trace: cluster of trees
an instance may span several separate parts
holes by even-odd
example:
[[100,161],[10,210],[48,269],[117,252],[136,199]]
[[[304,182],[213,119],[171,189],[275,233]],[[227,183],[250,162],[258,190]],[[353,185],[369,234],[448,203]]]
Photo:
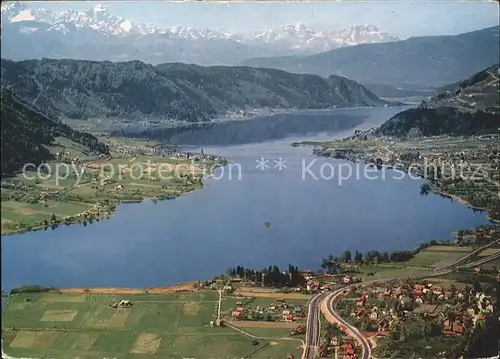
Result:
[[55,289],[56,288],[42,286],[36,285],[24,285],[12,289],[10,292],[11,296],[13,294],[23,293],[38,292],[47,292]]
[[409,260],[416,254],[415,251],[411,251],[405,250],[406,251],[383,252],[373,250],[363,254],[356,250],[353,256],[350,250],[346,250],[339,256],[334,256],[330,254],[328,257],[323,258],[321,268],[327,271],[327,273],[340,273],[340,263],[378,263],[401,262]]
[[396,324],[395,328],[389,332],[388,336],[382,339],[377,343],[376,356],[386,358],[415,358],[420,354],[426,351],[425,347],[442,338],[442,331],[441,327],[437,322],[427,321],[418,317],[410,317],[406,322]]
[[470,135],[490,131],[496,131],[498,127],[498,114],[480,111],[474,112],[467,112],[451,107],[441,107],[439,108],[420,108],[410,109],[399,113],[381,125],[377,132],[391,136],[406,136],[412,128],[418,129],[423,136],[429,136],[445,134],[460,135]]
[[376,250],[372,250],[365,253],[356,250],[354,254],[349,250],[343,251],[340,256],[334,256],[331,254],[324,258],[322,260],[321,268],[332,274],[335,273],[340,273],[340,263],[375,264],[379,263],[400,262],[408,261],[419,252],[424,249],[434,245],[452,245],[449,242],[432,240],[427,242],[422,243],[417,247],[412,250],[404,250],[389,252],[381,252]]
[[500,320],[498,320],[500,314],[497,310],[497,313],[490,314],[486,319],[484,325],[478,327],[474,332],[474,334],[471,340],[465,357],[470,358],[483,358],[494,357],[498,355],[499,348],[500,344],[498,338],[500,338]]
[[261,270],[257,270],[246,268],[242,266],[238,266],[235,268],[230,268],[227,270],[227,274],[232,277],[238,277],[248,281],[265,284],[263,285],[281,288],[284,287],[289,287],[304,286],[307,282],[296,266],[289,265],[287,270],[281,270],[277,265],[270,265],[269,267]]

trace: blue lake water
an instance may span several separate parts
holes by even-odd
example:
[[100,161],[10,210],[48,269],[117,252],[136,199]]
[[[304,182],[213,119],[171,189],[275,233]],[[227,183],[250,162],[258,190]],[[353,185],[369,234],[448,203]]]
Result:
[[[319,119],[314,126],[315,135],[304,126],[289,137],[289,132],[267,142],[205,147],[204,151],[229,158],[234,163],[231,172],[228,167],[216,171],[216,179],[206,179],[205,188],[171,201],[121,205],[111,219],[83,227],[79,225],[17,235],[2,237],[2,288],[9,289],[20,284],[36,284],[63,287],[111,286],[116,287],[143,287],[165,285],[196,279],[207,279],[237,265],[260,268],[272,264],[284,265],[293,264],[303,268],[318,268],[322,258],[330,253],[339,255],[344,249],[367,251],[371,249],[384,250],[409,249],[424,241],[435,239],[449,239],[452,231],[487,223],[484,214],[474,213],[459,203],[432,195],[420,196],[420,181],[401,176],[399,172],[387,171],[383,180],[381,172],[369,173],[375,180],[355,176],[355,166],[353,176],[340,182],[338,173],[329,179],[331,168],[337,170],[347,162],[313,156],[311,148],[294,148],[289,145],[294,140],[315,139],[319,140],[351,134],[353,128],[332,131],[329,125],[325,125],[326,134],[322,132]],[[359,128],[380,124],[399,110],[395,109],[359,109],[350,111],[350,116],[357,116],[365,121]],[[262,157],[268,160],[269,168],[259,169],[256,161]],[[280,157],[285,161],[286,168],[273,168]],[[308,123],[307,116],[297,122]],[[303,171],[309,165],[310,172]],[[323,179],[320,170],[323,165]]]

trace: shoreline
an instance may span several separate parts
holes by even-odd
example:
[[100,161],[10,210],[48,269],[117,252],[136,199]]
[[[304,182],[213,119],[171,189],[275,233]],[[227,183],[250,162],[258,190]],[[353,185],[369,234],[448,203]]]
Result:
[[[363,163],[384,169],[400,171],[404,172],[406,174],[410,174],[410,170],[405,168],[384,164],[378,166],[366,159],[359,158],[356,159],[345,156],[336,156],[332,153],[328,153],[318,152],[325,150],[317,143],[309,143],[305,142],[294,142],[290,145],[293,147],[309,147],[313,149],[313,154],[319,157],[326,157],[339,160],[342,160],[353,163],[358,163],[363,162]],[[434,194],[452,199],[465,206],[472,211],[476,211],[485,212],[488,220],[496,224],[500,224],[500,219],[491,218],[489,209],[480,207],[474,206],[466,199],[457,195],[435,190],[431,187],[430,191]],[[418,172],[412,172],[411,173],[416,175],[423,180],[430,180],[425,175]],[[333,142],[338,140],[334,140]]]
[[186,282],[182,282],[167,286],[157,286],[145,288],[132,288],[110,287],[77,288],[62,288],[58,289],[59,292],[69,294],[160,294],[165,293],[188,292],[195,291],[194,286],[198,281],[190,281]]
[[[68,218],[84,216],[95,208],[96,204],[85,202],[77,202],[92,205],[94,206],[87,211],[71,216],[63,217],[61,223],[50,223],[46,225],[37,223],[32,226],[12,231],[0,233],[2,237],[22,234],[39,231],[47,230],[55,226],[52,230],[54,230],[63,225],[68,226],[85,223],[92,224],[95,222],[99,222],[102,220],[112,219],[110,218],[115,215],[119,205],[136,204],[140,204],[146,201],[157,201],[174,200],[181,196],[187,195],[202,189],[205,187],[203,180],[211,177],[215,174],[212,173],[208,174],[201,180],[199,188],[192,188],[183,192],[174,195],[170,195],[149,197],[145,197],[141,199],[117,200],[113,209],[108,205],[107,211],[110,211],[102,215],[96,215],[89,218],[85,218],[83,221],[76,218],[74,220],[67,222],[63,221]],[[214,169],[219,166],[224,166],[227,162],[225,163],[219,163]]]

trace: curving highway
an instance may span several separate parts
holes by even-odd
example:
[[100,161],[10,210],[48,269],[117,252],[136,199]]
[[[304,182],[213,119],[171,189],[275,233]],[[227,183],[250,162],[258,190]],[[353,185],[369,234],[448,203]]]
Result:
[[[307,323],[305,347],[303,352],[302,359],[314,359],[319,340],[319,312],[321,311],[324,316],[330,323],[339,325],[351,336],[359,342],[362,350],[361,359],[369,359],[371,356],[371,347],[369,342],[365,336],[355,327],[346,322],[335,310],[335,302],[343,293],[351,287],[364,287],[391,281],[397,279],[401,279],[401,277],[394,277],[369,281],[361,283],[357,283],[345,286],[332,292],[321,293],[315,296],[310,302]],[[410,279],[420,279],[445,275],[459,268],[471,268],[491,261],[500,258],[500,252],[471,263],[460,265],[463,261],[471,256],[470,254],[446,267],[438,269],[434,272],[404,277]],[[480,251],[488,247],[493,243],[480,248]],[[474,254],[479,252],[477,249]],[[499,243],[496,239],[495,243]]]

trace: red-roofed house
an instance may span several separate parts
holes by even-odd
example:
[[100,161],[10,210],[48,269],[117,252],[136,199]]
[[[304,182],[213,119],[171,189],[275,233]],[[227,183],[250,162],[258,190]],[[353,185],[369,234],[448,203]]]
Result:
[[245,308],[243,307],[240,307],[236,308],[236,311],[239,312],[244,312],[245,310]]
[[464,327],[460,325],[457,324],[453,324],[452,329],[453,332],[459,334],[463,334],[464,332]]
[[417,284],[415,285],[414,286],[414,290],[422,291],[424,288],[424,286],[422,285]]

